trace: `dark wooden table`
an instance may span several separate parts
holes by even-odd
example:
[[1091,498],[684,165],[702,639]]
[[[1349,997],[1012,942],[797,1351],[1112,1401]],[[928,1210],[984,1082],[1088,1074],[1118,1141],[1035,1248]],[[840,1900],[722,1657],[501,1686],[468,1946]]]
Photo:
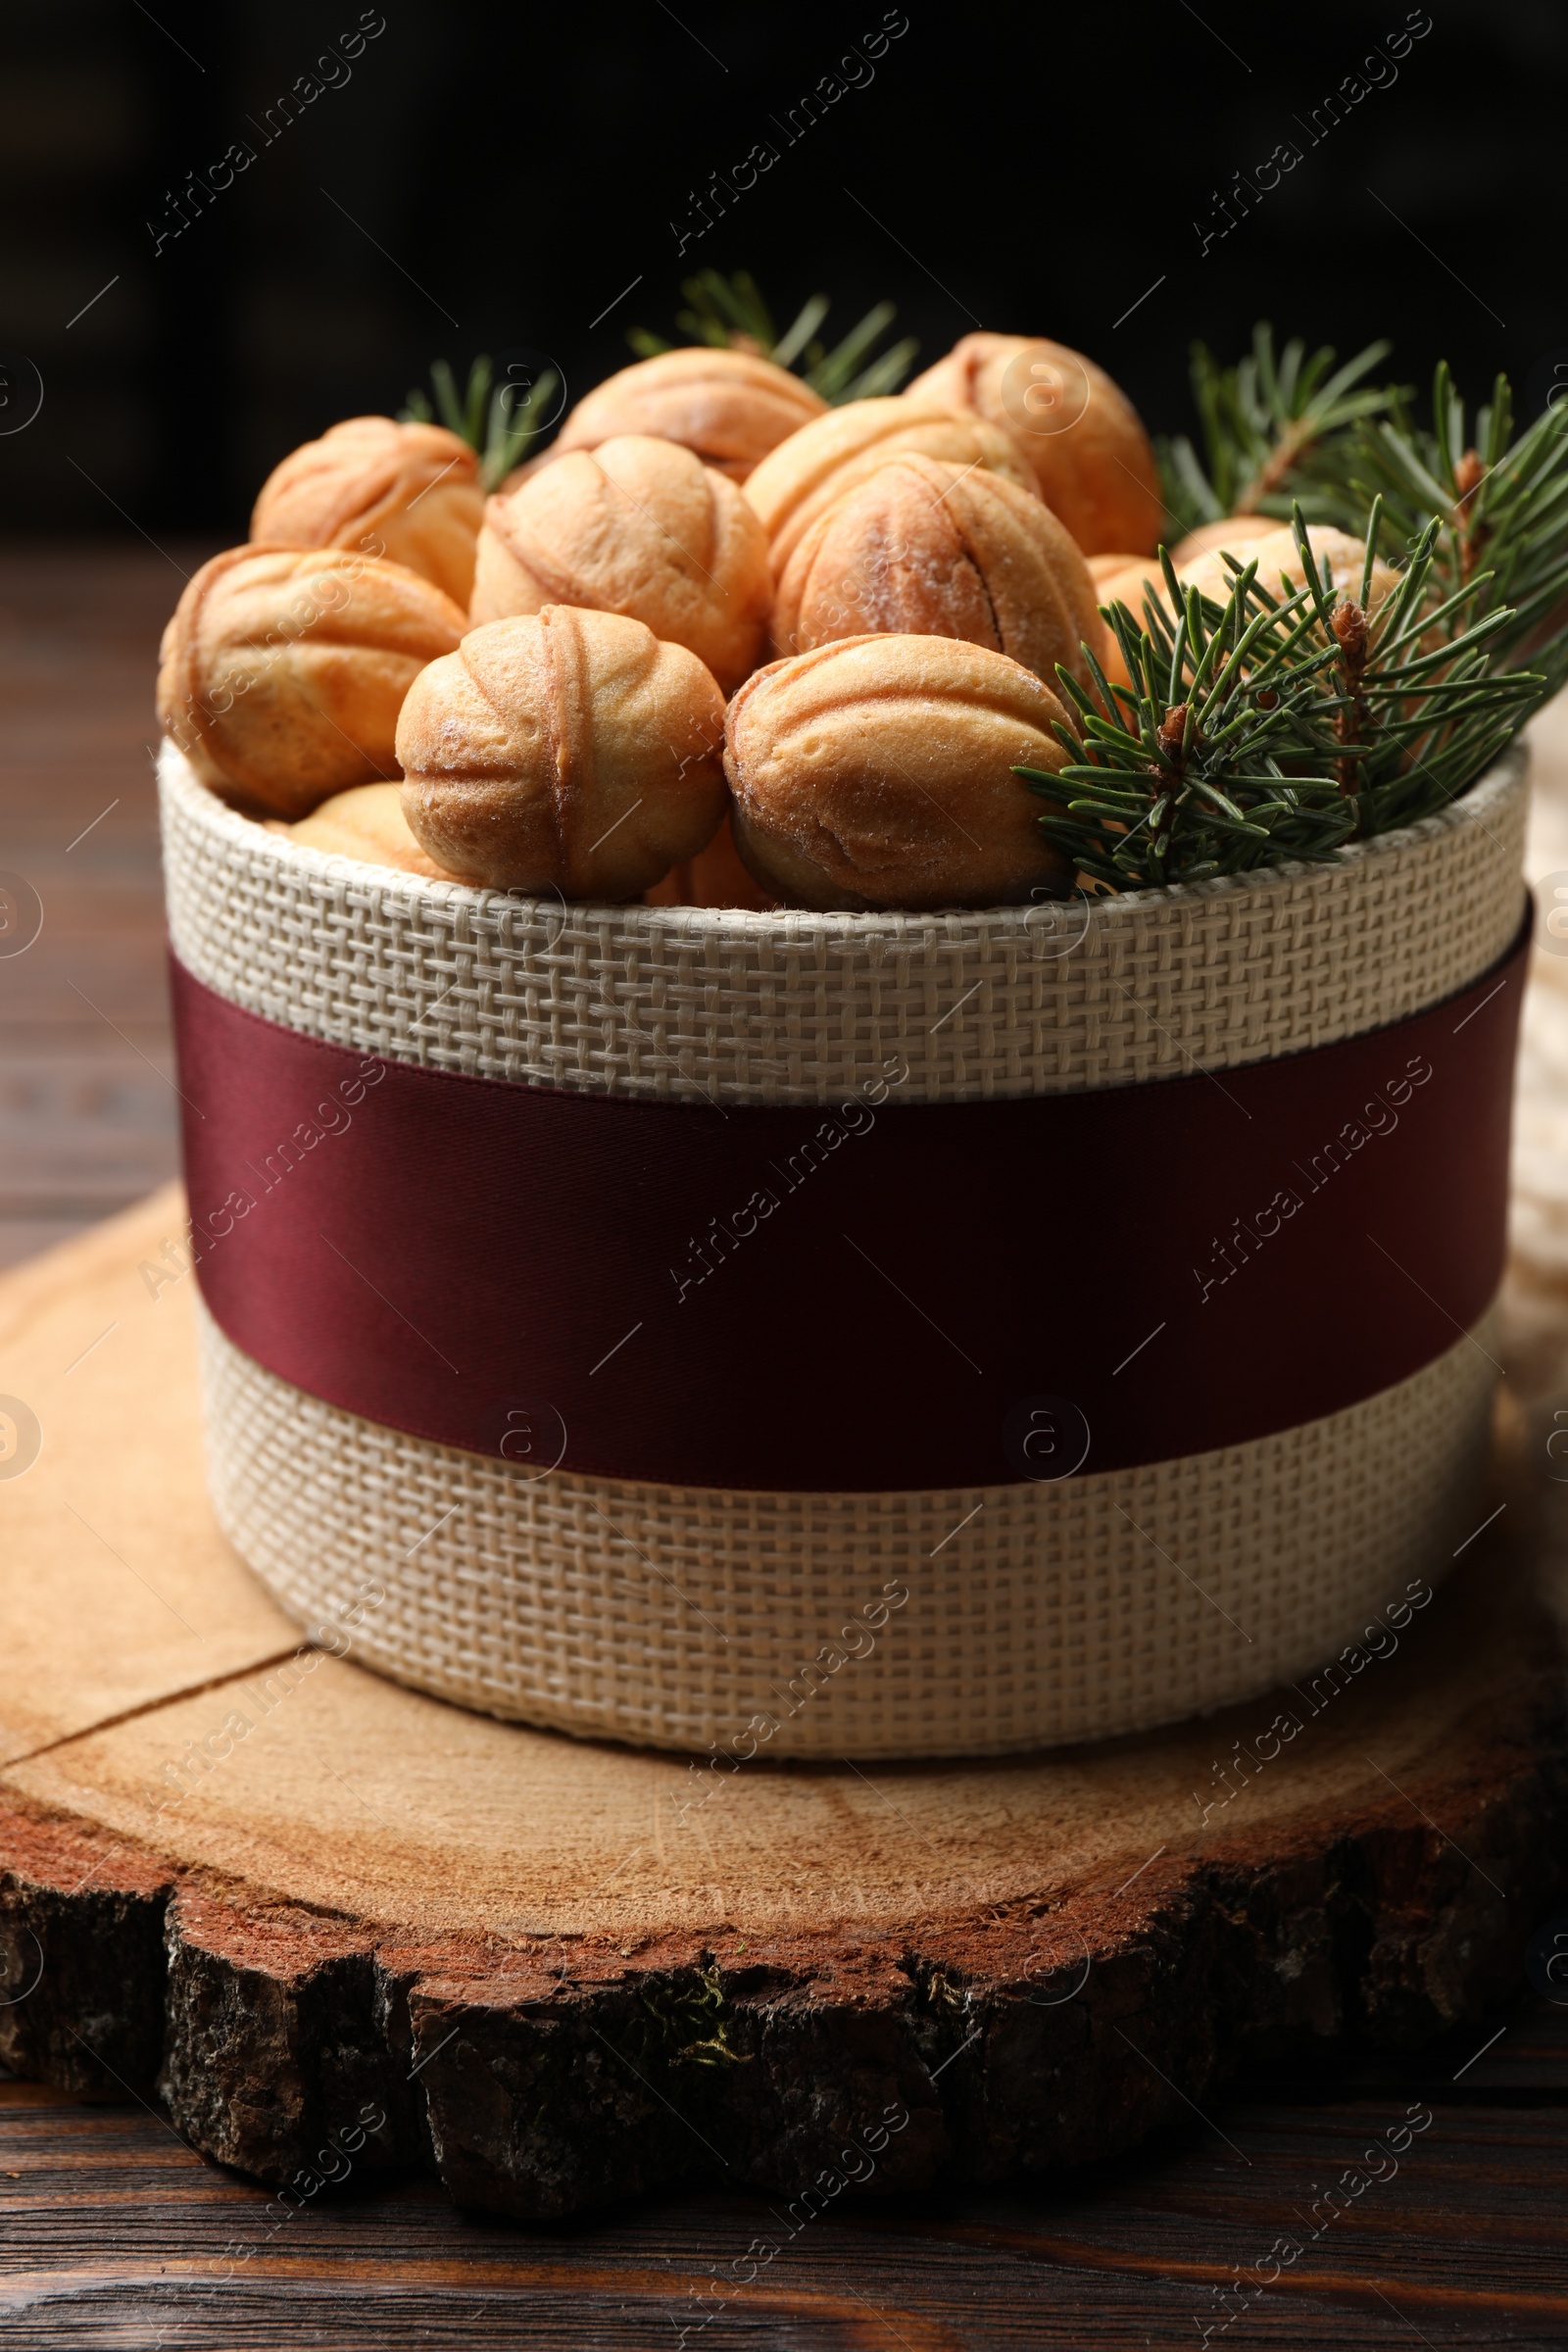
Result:
[[[974,2352],[1004,2345],[1082,2347],[1282,2344],[1568,2345],[1568,2011],[1532,1999],[1521,1969],[1519,2005],[1445,2049],[1295,2081],[1239,2084],[1176,2138],[1091,2178],[831,2210],[787,2238],[769,2205],[713,2188],[565,2233],[528,2232],[464,2219],[424,2183],[362,2194],[353,2178],[295,2208],[204,2160],[148,2107],[83,2108],[37,2084],[0,2082],[0,2338],[31,2346],[405,2346],[491,2342],[588,2347],[877,2347]],[[0,555],[0,690],[5,717],[0,869],[22,875],[43,902],[44,929],[25,954],[0,961],[0,1263],[25,1254],[144,1194],[175,1168],[153,797],[151,679],[158,630],[199,550],[132,547]],[[1418,2126],[1396,2161],[1360,2162],[1414,2111]]]
[[153,757],[157,741],[152,686],[160,627],[201,551],[172,550],[168,560],[135,544],[107,551],[13,550],[0,557],[0,870],[22,875],[43,902],[43,929],[30,949],[0,961],[0,1264],[14,1262],[145,1194],[177,1168],[176,1098],[170,1082]]
[[[1213,2105],[1184,2138],[1084,2180],[854,2208],[818,2216],[760,2269],[756,2244],[787,2236],[768,2204],[715,2190],[613,2216],[565,2235],[465,2220],[426,2184],[357,2197],[353,2181],[296,2211],[198,2157],[151,2111],[74,2107],[39,2085],[0,2084],[0,2339],[34,2345],[386,2347],[492,2342],[644,2352],[682,2344],[753,2352],[987,2352],[1001,2346],[1107,2347],[1230,2345],[1537,2347],[1568,2343],[1568,2011],[1515,2018],[1483,2057],[1473,2055],[1502,2022],[1492,2021],[1465,2048],[1329,2084],[1261,2087]],[[1415,2131],[1402,2155],[1354,2171],[1412,2112]]]

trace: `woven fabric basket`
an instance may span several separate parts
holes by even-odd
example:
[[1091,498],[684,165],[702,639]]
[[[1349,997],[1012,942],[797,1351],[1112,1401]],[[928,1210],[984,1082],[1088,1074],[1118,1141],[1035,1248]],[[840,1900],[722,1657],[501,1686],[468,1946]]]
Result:
[[[1476,1520],[1494,1379],[1486,1318],[1410,1378],[1339,1413],[1226,1449],[1059,1482],[923,1492],[774,1493],[667,1487],[556,1471],[543,1477],[371,1422],[304,1393],[241,1352],[203,1310],[202,1354],[212,1493],[222,1528],[287,1612],[315,1624],[371,1575],[387,1592],[355,1639],[363,1661],[423,1690],[508,1718],[652,1745],[729,1748],[761,1717],[766,1755],[892,1757],[1002,1751],[1119,1734],[1237,1701],[1298,1676],[1345,1643],[1411,1578],[1437,1579]],[[1441,1003],[1497,964],[1519,932],[1527,783],[1519,751],[1443,815],[1352,849],[1329,866],[1285,868],[1081,907],[858,915],[565,905],[422,880],[301,848],[224,808],[167,745],[160,766],[172,946],[186,970],[224,1000],[301,1034],[399,1061],[554,1090],[748,1104],[832,1103],[887,1056],[908,1065],[902,1101],[954,1103],[1131,1086],[1199,1069],[1217,1072],[1360,1035]],[[874,1642],[840,1639],[845,1616],[891,1591]]]

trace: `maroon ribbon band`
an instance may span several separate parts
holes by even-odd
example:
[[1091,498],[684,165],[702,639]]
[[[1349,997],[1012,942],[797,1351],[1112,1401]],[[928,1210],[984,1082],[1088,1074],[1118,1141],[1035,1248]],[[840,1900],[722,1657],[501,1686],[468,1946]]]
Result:
[[1340,1409],[1409,1376],[1449,1348],[1494,1297],[1503,1263],[1512,1073],[1529,920],[1506,958],[1463,993],[1391,1027],[1286,1057],[1111,1090],[952,1106],[902,1102],[896,1058],[833,1108],[686,1104],[566,1092],[437,1072],[320,1042],[238,1008],[172,963],[187,1181],[200,1286],[214,1317],[239,1348],[301,1389],[378,1423],[517,1464],[675,1485],[808,1492],[960,1488],[1146,1463],[1250,1441]]

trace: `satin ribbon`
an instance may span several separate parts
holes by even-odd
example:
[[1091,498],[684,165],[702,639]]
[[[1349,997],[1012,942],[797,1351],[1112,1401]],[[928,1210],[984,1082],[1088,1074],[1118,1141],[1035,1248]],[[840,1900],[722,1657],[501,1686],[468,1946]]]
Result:
[[310,1394],[390,1427],[511,1462],[522,1478],[555,1468],[673,1486],[812,1492],[955,1489],[1110,1470],[1246,1443],[1336,1411],[1408,1377],[1454,1344],[1493,1299],[1503,1266],[1512,1073],[1529,922],[1507,957],[1460,995],[1387,1028],[1285,1058],[1103,1091],[957,1105],[907,1102],[902,1062],[869,1063],[856,1091],[829,1108],[669,1103],[452,1075],[321,1042],[241,1009],[172,964],[186,1171],[199,1284],[218,1324],[246,1354]]

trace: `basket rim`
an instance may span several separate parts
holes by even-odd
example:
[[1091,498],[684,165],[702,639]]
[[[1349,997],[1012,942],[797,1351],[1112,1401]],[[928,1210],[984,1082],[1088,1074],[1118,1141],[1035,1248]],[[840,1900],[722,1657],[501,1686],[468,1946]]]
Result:
[[[926,936],[934,925],[1011,931],[1048,903],[868,911],[791,909],[768,912],[717,906],[650,906],[641,902],[576,901],[427,877],[293,841],[234,808],[198,776],[172,738],[164,737],[158,761],[159,783],[195,801],[205,820],[249,851],[271,850],[282,863],[295,862],[326,883],[374,881],[452,909],[564,912],[597,929],[607,921],[635,924],[648,938],[709,936],[741,944],[808,934],[814,943],[845,947]],[[1229,900],[1258,900],[1312,879],[1327,885],[1377,858],[1393,856],[1465,826],[1480,824],[1530,768],[1531,745],[1522,733],[1476,781],[1443,809],[1412,824],[1340,847],[1327,860],[1294,860],[1191,884],[1175,884],[1089,900],[1097,923],[1137,925],[1151,916]]]

